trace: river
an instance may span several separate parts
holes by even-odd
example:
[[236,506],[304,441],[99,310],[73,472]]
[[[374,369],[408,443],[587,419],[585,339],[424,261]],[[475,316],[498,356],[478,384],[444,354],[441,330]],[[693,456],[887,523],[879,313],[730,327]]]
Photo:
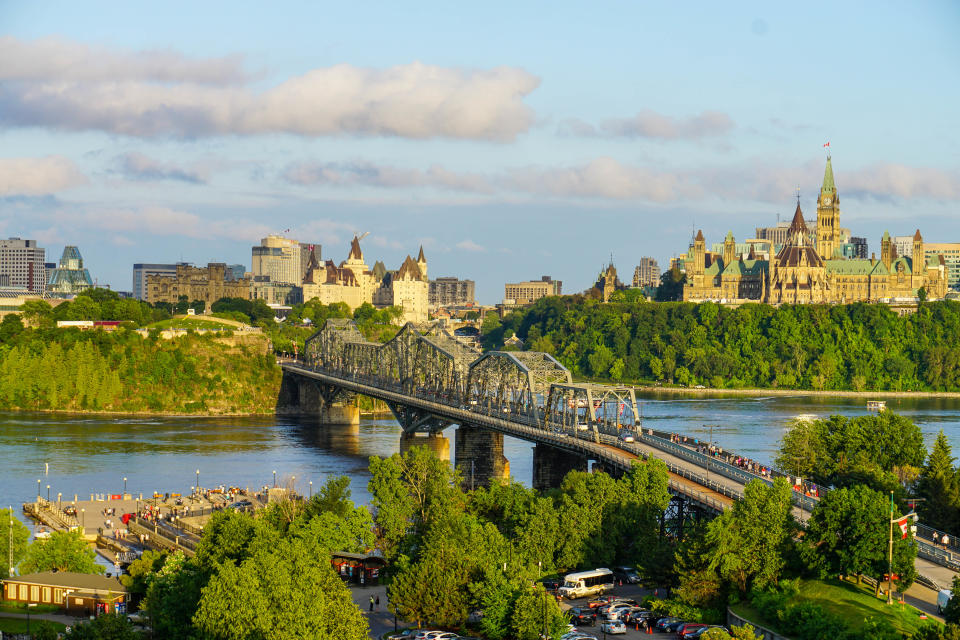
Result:
[[[253,488],[272,484],[275,470],[280,481],[295,478],[296,489],[306,495],[332,474],[349,475],[355,502],[369,502],[367,465],[370,455],[387,456],[399,450],[399,427],[393,419],[363,419],[359,427],[324,427],[309,419],[281,417],[209,418],[72,416],[34,413],[0,413],[0,506],[12,506],[19,513],[21,504],[36,497],[39,482],[40,494],[55,499],[72,500],[75,494],[89,498],[91,493],[121,493],[125,482],[128,493],[152,494],[154,490],[187,493],[196,481],[198,471],[203,488],[222,484]],[[711,424],[715,443],[765,463],[771,463],[787,423],[799,415],[865,414],[865,399],[797,396],[709,398],[647,395],[641,398],[645,425],[709,440]],[[941,428],[960,455],[960,399],[906,398],[888,401],[888,407],[919,423],[929,445]],[[514,479],[529,485],[532,475],[532,444],[506,437],[505,450]],[[453,428],[444,433],[450,440],[450,452],[455,451]]]

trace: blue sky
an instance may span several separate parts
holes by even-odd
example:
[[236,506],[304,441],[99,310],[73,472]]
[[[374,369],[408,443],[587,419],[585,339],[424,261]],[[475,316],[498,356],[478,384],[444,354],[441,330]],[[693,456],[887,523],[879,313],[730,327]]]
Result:
[[343,260],[353,232],[370,231],[363,247],[369,263],[381,258],[392,269],[423,243],[432,274],[474,278],[480,302],[499,301],[504,282],[554,275],[569,293],[588,287],[611,254],[625,281],[644,254],[662,261],[685,250],[694,225],[716,242],[730,229],[740,239],[792,212],[798,185],[806,216],[812,220],[827,140],[831,142],[844,226],[868,238],[874,251],[884,230],[900,236],[919,227],[929,241],[960,241],[960,5],[954,2],[732,3],[316,3],[56,3],[0,2],[0,234],[39,238],[53,261],[66,243],[78,245],[98,282],[129,290],[132,262],[215,261],[250,263],[250,247],[271,230],[322,244],[324,257]]

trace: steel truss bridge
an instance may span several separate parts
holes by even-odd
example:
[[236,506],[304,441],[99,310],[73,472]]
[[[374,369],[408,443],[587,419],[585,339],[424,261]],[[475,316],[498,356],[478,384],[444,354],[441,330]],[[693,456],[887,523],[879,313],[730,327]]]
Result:
[[[525,351],[492,351],[481,354],[434,326],[406,324],[388,343],[367,341],[352,320],[333,319],[306,340],[301,360],[281,365],[286,375],[314,384],[324,403],[333,403],[360,394],[386,402],[406,434],[439,432],[454,424],[507,435],[550,448],[573,460],[593,462],[608,473],[621,474],[637,461],[660,459],[670,472],[669,489],[673,496],[667,517],[716,515],[744,496],[744,485],[756,478],[771,485],[773,481],[670,440],[668,434],[643,428],[632,387],[573,382],[570,372],[548,353]],[[921,557],[956,570],[956,561],[919,537]],[[794,491],[795,513],[802,521],[817,504],[817,499]]]

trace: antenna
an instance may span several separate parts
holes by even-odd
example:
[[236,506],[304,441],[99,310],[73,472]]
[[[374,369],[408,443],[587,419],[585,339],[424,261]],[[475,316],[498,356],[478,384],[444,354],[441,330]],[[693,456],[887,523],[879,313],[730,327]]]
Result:
[[796,188],[796,192],[798,193],[796,195],[797,199],[797,203],[799,207],[800,201],[800,188],[799,184]]

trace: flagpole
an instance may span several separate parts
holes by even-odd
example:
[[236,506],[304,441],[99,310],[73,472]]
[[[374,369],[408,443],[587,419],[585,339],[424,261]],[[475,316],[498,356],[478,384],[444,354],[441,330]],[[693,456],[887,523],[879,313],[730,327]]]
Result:
[[888,561],[888,592],[887,603],[888,605],[892,604],[892,562],[893,540],[894,509],[893,494],[893,489],[890,492],[890,513],[889,536]]

